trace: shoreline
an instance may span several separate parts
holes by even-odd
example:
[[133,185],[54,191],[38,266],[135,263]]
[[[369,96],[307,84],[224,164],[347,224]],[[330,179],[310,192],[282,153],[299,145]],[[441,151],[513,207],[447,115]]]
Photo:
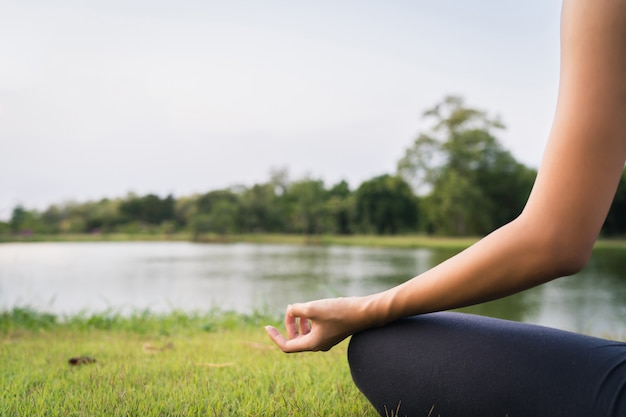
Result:
[[[419,248],[432,249],[463,250],[478,241],[482,237],[440,237],[421,235],[309,235],[267,234],[203,235],[195,239],[190,233],[156,234],[143,233],[131,234],[112,233],[110,234],[59,234],[20,236],[0,236],[0,245],[4,243],[61,242],[174,242],[219,243],[225,244],[234,243],[279,244],[307,246],[354,246],[405,249],[415,249]],[[615,239],[600,238],[594,246],[594,250],[615,249],[626,250],[626,238]]]

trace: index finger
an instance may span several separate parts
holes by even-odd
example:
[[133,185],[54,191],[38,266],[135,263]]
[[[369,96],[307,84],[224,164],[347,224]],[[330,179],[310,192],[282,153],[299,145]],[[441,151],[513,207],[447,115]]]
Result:
[[282,351],[286,353],[290,353],[306,351],[312,350],[309,345],[310,335],[299,336],[292,339],[288,339],[283,336],[277,329],[272,326],[266,326],[265,328],[269,336],[272,340]]
[[289,306],[287,309],[287,313],[285,314],[285,318],[284,322],[287,334],[287,339],[292,339],[298,335],[298,329],[297,320],[295,316],[289,314]]

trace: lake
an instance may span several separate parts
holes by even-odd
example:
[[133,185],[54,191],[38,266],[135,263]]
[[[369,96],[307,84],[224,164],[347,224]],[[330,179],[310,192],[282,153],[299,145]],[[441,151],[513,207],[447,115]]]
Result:
[[[187,311],[207,311],[214,308],[250,313],[256,310],[279,314],[288,303],[335,296],[364,295],[383,290],[400,283],[439,263],[455,253],[449,251],[425,249],[384,249],[334,246],[326,247],[253,244],[198,244],[186,242],[93,242],[89,243],[20,243],[0,244],[0,310],[7,310],[15,306],[26,306],[63,315],[81,312],[99,312],[110,310],[126,313],[146,309],[156,312],[167,312],[175,309]],[[463,309],[467,312],[545,325],[600,336],[626,338],[626,250],[601,250],[594,253],[587,267],[579,273],[504,299]]]

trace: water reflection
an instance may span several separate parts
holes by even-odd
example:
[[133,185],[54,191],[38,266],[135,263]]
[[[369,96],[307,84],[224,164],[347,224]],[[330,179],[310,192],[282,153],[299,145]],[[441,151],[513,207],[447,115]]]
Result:
[[[53,243],[0,245],[0,310],[17,305],[27,305],[43,310],[64,314],[82,311],[100,311],[112,308],[123,312],[146,308],[154,311],[185,310],[205,310],[215,307],[249,313],[258,308],[281,313],[287,303],[343,295],[363,295],[383,290],[400,283],[441,262],[455,253],[447,251],[382,249],[347,247],[308,247],[242,244],[222,245],[205,245],[180,242],[132,243]],[[623,251],[596,251],[586,269],[575,276],[564,278],[514,296],[464,309],[469,312],[513,320],[530,322],[603,336],[626,337],[626,258]]]

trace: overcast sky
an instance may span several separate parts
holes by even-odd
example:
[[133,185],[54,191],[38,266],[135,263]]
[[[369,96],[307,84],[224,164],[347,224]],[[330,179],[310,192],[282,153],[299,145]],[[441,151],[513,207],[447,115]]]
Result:
[[500,116],[508,127],[499,138],[518,160],[536,168],[539,164],[555,107],[558,83],[560,2],[555,0],[530,0],[522,2],[447,0],[428,1],[338,0],[333,1],[247,0],[91,0],[0,0],[0,219],[7,219],[16,204],[41,209],[53,203],[120,197],[129,192],[182,196],[240,184],[247,185],[268,181],[270,169],[287,167],[293,180],[307,175],[325,180],[328,185],[345,178],[353,187],[374,176],[394,172],[397,161],[424,125],[419,114],[448,94],[464,95],[468,104]]

